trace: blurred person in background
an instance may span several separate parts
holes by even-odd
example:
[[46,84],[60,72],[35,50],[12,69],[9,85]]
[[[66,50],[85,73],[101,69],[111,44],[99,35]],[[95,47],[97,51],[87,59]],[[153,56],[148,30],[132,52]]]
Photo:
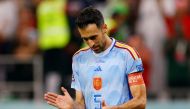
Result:
[[108,27],[109,35],[117,39],[118,40],[125,42],[127,42],[128,39],[131,35],[136,33],[135,29],[136,23],[136,22],[138,19],[138,13],[139,5],[141,2],[141,0],[122,0],[116,1],[112,0],[114,1],[109,1],[107,4],[109,5],[105,8],[109,8],[111,9],[106,11],[109,11],[106,13],[110,13],[110,17],[106,17],[106,22],[108,25]]
[[[9,54],[12,52],[12,46],[11,42],[15,39],[13,39],[14,37],[15,32],[16,34],[16,30],[18,23],[18,9],[19,7],[17,3],[17,0],[0,0],[0,55]],[[1,64],[0,67],[0,82],[5,81],[6,79],[6,66]],[[0,86],[1,87],[0,90],[1,90],[2,87],[3,90],[3,87]],[[1,93],[0,95],[1,97]]]
[[[16,58],[18,63],[15,64],[10,66],[11,65],[7,66],[7,78],[6,76],[7,81],[12,81],[19,82],[23,81],[26,82],[33,81],[33,68],[32,64],[24,63],[22,63],[22,62],[30,60],[36,55],[38,51],[37,42],[37,33],[35,17],[35,13],[32,12],[34,11],[23,2],[20,4],[18,16],[19,17],[18,22],[17,30],[11,43],[12,47],[11,54],[12,55]],[[21,97],[25,97],[32,98],[32,95],[31,95],[24,93],[14,93],[13,92],[14,96]],[[23,95],[25,96],[22,96]]]
[[[67,53],[68,52],[71,59],[70,64],[71,66],[72,62],[72,57],[75,52],[79,50],[77,49],[80,49],[83,43],[83,41],[80,37],[80,35],[78,31],[76,26],[75,25],[75,20],[80,10],[86,6],[87,4],[86,5],[85,1],[81,0],[69,0],[67,4],[67,9],[66,9],[68,20],[70,30],[71,38],[69,43],[66,49],[67,49]],[[70,69],[72,69],[71,67]]]
[[[189,88],[190,86],[190,40],[190,9],[189,11],[190,4],[190,0],[174,0],[175,11],[174,15],[168,15],[163,12],[162,11],[165,21],[165,22],[167,29],[167,35],[165,44],[164,49],[167,62],[168,69],[167,70],[167,83],[168,87],[172,90],[174,88],[184,88]],[[186,93],[182,93],[182,95],[185,94],[187,94],[187,91]],[[187,97],[187,95],[184,96]]]
[[130,35],[136,34],[136,27],[137,25],[136,24],[138,20],[140,15],[139,14],[139,10],[141,3],[142,0],[124,0],[125,5],[127,5],[129,9],[129,11],[126,23],[127,23],[129,29]]
[[108,34],[112,37],[116,38],[118,40],[126,42],[129,32],[128,28],[126,24],[127,17],[128,11],[129,11],[127,6],[122,3],[118,3],[112,10],[112,13],[111,18],[106,20],[107,23],[109,28],[109,32]]
[[141,0],[141,1],[138,12],[138,19],[136,23],[135,29],[137,33],[137,34],[141,34],[144,40],[146,45],[150,50],[151,54],[152,52],[151,66],[150,70],[151,74],[151,81],[149,85],[149,91],[152,96],[155,96],[162,99],[163,98],[165,97],[166,87],[166,78],[165,63],[162,45],[165,38],[165,34],[166,34],[164,22],[162,15],[160,12],[159,6],[157,2],[157,0]]
[[18,57],[16,58],[22,60],[26,59],[29,59],[37,53],[37,31],[35,17],[35,13],[32,12],[32,9],[28,8],[30,7],[26,7],[22,6],[24,7],[20,8],[19,17],[19,24],[17,28],[17,32],[16,37],[14,43],[15,41],[14,49],[13,54],[14,52],[15,57]]
[[151,80],[150,82],[151,72],[150,73],[151,64],[152,54],[148,47],[146,45],[143,39],[142,39],[143,37],[139,35],[134,35],[132,36],[128,39],[127,44],[128,44],[136,49],[141,57],[143,64],[144,69],[143,73],[143,77],[146,85],[147,90],[148,88],[147,92],[149,90],[150,84]]
[[39,35],[38,37],[38,41],[39,47],[42,53],[44,62],[44,72],[45,88],[47,91],[58,92],[58,88],[61,84],[66,87],[70,89],[70,83],[71,69],[69,63],[70,60],[69,55],[66,50],[66,48],[68,45],[71,38],[70,29],[67,16],[66,11],[67,0],[37,0],[36,3],[38,4],[37,9],[37,23]]
[[0,54],[6,54],[11,52],[10,43],[13,39],[14,38],[14,34],[15,34],[18,22],[18,5],[17,0],[0,0],[0,8],[1,6],[0,11]]

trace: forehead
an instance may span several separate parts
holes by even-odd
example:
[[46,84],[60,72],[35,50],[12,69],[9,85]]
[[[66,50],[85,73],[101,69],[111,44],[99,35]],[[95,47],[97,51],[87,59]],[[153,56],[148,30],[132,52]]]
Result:
[[100,32],[100,30],[97,26],[96,24],[90,24],[88,25],[84,28],[80,29],[82,28],[78,28],[78,29],[80,33],[81,37],[86,37],[86,38],[91,36],[96,35]]

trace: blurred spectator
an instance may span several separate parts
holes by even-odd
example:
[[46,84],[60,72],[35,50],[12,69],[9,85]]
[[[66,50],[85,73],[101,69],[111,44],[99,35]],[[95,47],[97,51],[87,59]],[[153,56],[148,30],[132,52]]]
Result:
[[0,54],[10,53],[11,49],[10,42],[14,36],[15,31],[16,33],[16,28],[18,21],[18,5],[16,0],[1,0],[0,3]]
[[142,0],[123,0],[125,1],[125,5],[127,5],[129,9],[129,13],[128,16],[127,21],[126,21],[129,28],[130,35],[131,34],[135,34],[136,32],[135,28],[136,30],[136,25],[137,21],[139,18],[139,11],[140,5]]
[[143,73],[143,77],[147,88],[148,90],[146,91],[149,91],[149,87],[151,80],[150,82],[151,71],[150,73],[151,64],[152,54],[149,49],[144,42],[144,41],[140,35],[134,35],[128,39],[128,43],[126,44],[128,44],[136,49],[141,57],[143,64],[144,69]]
[[37,52],[37,31],[35,26],[36,22],[35,23],[35,18],[34,14],[30,8],[23,6],[19,8],[19,20],[15,37],[13,38],[14,40],[12,42],[12,51],[11,53],[19,60],[27,60],[32,58]]
[[118,40],[126,42],[129,32],[128,28],[126,24],[127,16],[129,10],[127,6],[122,3],[118,3],[112,10],[113,11],[112,14],[111,18],[106,20],[106,24],[108,25],[109,29],[109,36],[116,38]]
[[[12,45],[11,43],[14,37],[14,33],[15,34],[18,21],[18,7],[17,0],[0,0],[0,55],[4,54],[8,54],[11,53],[12,49]],[[1,64],[0,67],[0,78],[1,84],[6,78],[6,66]]]
[[[110,36],[114,37],[118,40],[126,42],[127,40],[131,35],[136,33],[135,26],[136,26],[136,22],[138,19],[138,12],[139,6],[141,2],[141,0],[123,0],[115,1],[117,0],[113,0],[108,2],[108,6],[105,8],[110,8],[110,10],[106,10],[111,14],[110,18],[109,15],[106,20],[106,24],[108,25],[109,33]],[[105,14],[107,14],[106,12]]]
[[44,66],[44,73],[45,84],[47,91],[58,92],[60,86],[63,82],[63,86],[69,89],[70,87],[70,76],[69,78],[67,77],[71,75],[71,65],[67,63],[69,63],[70,59],[68,55],[69,55],[65,49],[67,47],[71,37],[70,36],[70,30],[66,13],[66,8],[67,0],[41,0],[38,2],[37,13],[38,22],[39,38],[39,46],[43,54]]
[[152,54],[151,67],[151,71],[150,69],[151,74],[150,91],[155,94],[159,94],[158,97],[162,97],[163,92],[164,93],[166,86],[165,87],[166,82],[165,77],[166,77],[165,66],[165,61],[163,55],[162,45],[165,37],[165,28],[162,16],[160,13],[159,7],[157,1],[158,0],[142,0],[139,9],[139,18],[136,25],[136,29],[138,33],[138,34],[142,34],[143,38],[144,39],[147,46],[150,50]]
[[35,25],[36,24],[35,19],[34,13],[32,13],[32,10],[28,8],[24,7],[20,9],[19,18],[20,18],[19,20],[19,24],[17,28],[17,32],[16,39],[14,41],[15,43],[14,48],[14,52],[13,50],[15,57],[16,55],[17,59],[21,59],[21,60],[25,59],[29,59],[31,57],[36,54],[37,50],[37,31]]
[[[80,36],[77,28],[75,24],[75,21],[76,17],[81,9],[85,7],[85,5],[84,1],[78,0],[69,0],[67,4],[67,15],[70,29],[71,37],[70,41],[67,48],[67,51],[71,57],[69,58],[72,58],[73,54],[80,48],[83,42],[83,41]],[[70,64],[72,63],[71,61]]]
[[[16,58],[18,63],[13,65],[7,65],[6,74],[6,80],[8,81],[23,82],[33,81],[33,68],[32,64],[21,63],[23,62],[23,61],[32,59],[34,55],[36,55],[38,49],[37,46],[37,35],[36,28],[35,15],[31,9],[23,4],[19,7],[18,13],[19,20],[18,18],[18,24],[16,33],[13,38],[11,42],[11,48],[12,48],[10,53]],[[19,97],[23,96],[24,97],[25,96],[32,97],[32,96],[25,93],[15,93],[14,91],[15,94],[13,95]],[[24,96],[22,95],[24,94]]]
[[165,19],[165,21],[167,28],[167,35],[164,49],[167,61],[168,67],[168,73],[167,77],[168,83],[169,88],[182,87],[189,87],[190,85],[190,68],[189,64],[190,56],[190,13],[189,9],[190,5],[189,6],[190,0],[176,0],[174,1],[176,10],[174,16],[168,16],[167,14],[163,14]]
[[[86,6],[94,5],[101,4],[107,1],[108,0],[82,0],[84,4],[88,5]],[[80,1],[81,0],[79,0],[79,1]]]

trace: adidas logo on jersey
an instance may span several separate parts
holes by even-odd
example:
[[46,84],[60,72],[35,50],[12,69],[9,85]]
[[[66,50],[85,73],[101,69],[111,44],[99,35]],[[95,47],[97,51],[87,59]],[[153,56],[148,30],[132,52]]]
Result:
[[100,66],[99,66],[93,71],[102,71],[102,70]]

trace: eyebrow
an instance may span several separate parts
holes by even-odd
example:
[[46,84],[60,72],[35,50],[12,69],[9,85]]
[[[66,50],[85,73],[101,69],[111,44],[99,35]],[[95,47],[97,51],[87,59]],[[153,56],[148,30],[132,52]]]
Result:
[[96,38],[98,36],[96,35],[91,35],[93,36],[86,37],[82,37],[83,40],[86,40],[91,39],[92,40]]

